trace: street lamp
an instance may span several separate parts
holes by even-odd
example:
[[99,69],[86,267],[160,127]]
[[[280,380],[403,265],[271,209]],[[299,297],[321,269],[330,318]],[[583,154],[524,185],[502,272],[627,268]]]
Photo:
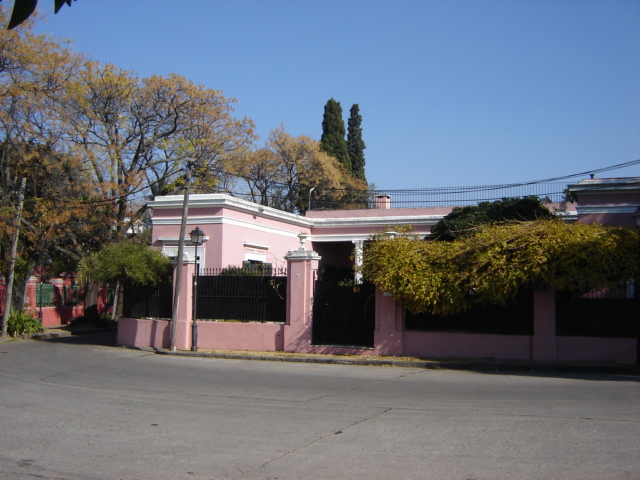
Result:
[[[632,215],[637,230],[639,235],[639,268],[640,266],[640,208],[639,206]],[[636,365],[640,365],[640,317],[638,320],[636,340]],[[637,310],[638,310],[640,314],[640,278],[635,279],[634,291],[636,299]]]
[[199,274],[198,251],[197,247],[203,244],[205,240],[205,236],[203,231],[202,231],[197,227],[190,232],[191,241],[195,247],[195,277],[193,287],[192,325],[192,342],[191,351],[197,351],[197,315],[196,311],[197,305],[197,293]]
[[313,187],[309,190],[308,199],[308,206],[307,210],[312,210],[311,205],[312,197],[312,193],[315,189],[317,187]]
[[41,325],[43,322],[43,309],[42,311],[43,303],[43,286],[44,274],[45,266],[50,266],[51,262],[50,258],[45,260],[43,254],[40,259],[40,268],[39,297],[37,294],[35,299],[39,300],[39,318]]

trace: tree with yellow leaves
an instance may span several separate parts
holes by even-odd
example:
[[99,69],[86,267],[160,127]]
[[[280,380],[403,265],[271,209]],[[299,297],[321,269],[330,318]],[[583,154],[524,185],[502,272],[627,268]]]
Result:
[[307,136],[301,135],[293,138],[282,126],[271,132],[264,147],[253,152],[236,172],[245,179],[252,201],[291,212],[302,212],[307,210],[309,195],[311,188],[328,192],[341,192],[337,195],[344,195],[344,189],[367,190],[366,182],[354,179],[338,161],[321,150],[319,142]]
[[[52,108],[64,95],[65,82],[76,73],[83,63],[82,57],[70,51],[53,38],[42,35],[31,35],[28,24],[19,31],[0,30],[0,143],[0,240],[0,271],[7,277],[10,264],[15,266],[14,300],[13,307],[21,310],[28,277],[53,243],[57,241],[67,220],[82,217],[82,212],[77,211],[77,192],[84,189],[78,164],[66,156],[58,156],[60,133]],[[8,246],[20,227],[19,246],[15,259]],[[24,207],[17,217],[18,191],[24,194]],[[0,9],[0,21],[5,21],[4,10]],[[24,189],[18,188],[25,179]]]

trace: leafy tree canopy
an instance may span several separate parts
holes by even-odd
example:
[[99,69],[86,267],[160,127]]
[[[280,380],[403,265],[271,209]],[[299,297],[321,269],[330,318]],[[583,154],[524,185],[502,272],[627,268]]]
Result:
[[521,198],[506,198],[492,202],[482,202],[475,206],[455,207],[452,212],[439,221],[431,230],[431,234],[438,240],[451,240],[474,233],[477,227],[480,226],[514,220],[521,221],[549,218],[553,215],[537,196],[533,196]]
[[291,212],[299,212],[308,210],[308,201],[311,188],[323,191],[325,196],[343,196],[346,190],[366,190],[366,183],[353,178],[335,158],[322,151],[318,141],[302,135],[293,138],[282,126],[270,132],[265,146],[248,154],[243,161],[235,164],[235,171],[246,181],[252,200],[258,203]]
[[79,263],[80,276],[85,280],[92,280],[107,283],[126,283],[142,285],[152,285],[161,283],[169,277],[172,266],[170,260],[159,251],[141,243],[121,242],[107,245],[101,251],[93,253],[83,258]]
[[415,235],[405,234],[393,239],[380,235],[367,245],[363,269],[364,276],[390,293],[411,311],[447,315],[464,311],[475,303],[485,302],[503,304],[526,288],[553,287],[561,291],[585,292],[593,288],[611,287],[638,276],[638,262],[637,233],[632,229],[577,223],[569,225],[555,218],[535,221],[514,221],[482,227],[467,235],[450,242],[424,242]]

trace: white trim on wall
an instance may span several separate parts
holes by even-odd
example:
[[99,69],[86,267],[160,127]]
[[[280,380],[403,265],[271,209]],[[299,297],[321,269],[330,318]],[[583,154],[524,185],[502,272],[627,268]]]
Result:
[[578,206],[577,209],[578,214],[584,214],[582,215],[593,214],[627,214],[631,215],[638,209],[639,205],[623,205],[625,206],[617,205],[590,205],[586,206]]
[[[308,227],[312,225],[312,221],[302,216],[272,208],[256,204],[252,202],[223,194],[197,194],[189,196],[189,206],[197,208],[227,208],[229,209],[289,223],[298,227],[303,226]],[[152,201],[148,202],[147,206],[155,210],[173,209],[182,208],[184,200],[182,195],[158,196]]]
[[362,227],[369,227],[399,225],[411,225],[432,226],[439,222],[446,215],[415,215],[413,216],[398,216],[376,217],[361,217],[339,218],[313,218],[313,229],[341,227],[339,228]]

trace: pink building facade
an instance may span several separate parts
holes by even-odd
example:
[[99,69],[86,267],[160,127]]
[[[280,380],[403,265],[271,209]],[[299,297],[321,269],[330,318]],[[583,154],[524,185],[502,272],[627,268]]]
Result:
[[[393,209],[387,198],[379,197],[375,209],[343,211],[310,211],[304,216],[292,214],[221,194],[190,196],[187,233],[198,226],[207,237],[195,260],[195,248],[186,236],[183,260],[183,289],[186,297],[179,309],[177,349],[188,349],[191,344],[191,278],[196,260],[202,269],[254,264],[288,268],[287,317],[284,323],[266,324],[260,323],[198,322],[198,348],[203,349],[243,350],[372,355],[409,355],[424,358],[492,358],[546,361],[606,361],[631,362],[636,359],[636,338],[561,337],[556,334],[556,296],[552,289],[534,292],[533,333],[529,335],[511,335],[405,330],[405,309],[385,292],[377,290],[375,296],[375,321],[373,346],[367,348],[344,345],[314,345],[312,339],[314,282],[320,272],[331,270],[352,271],[362,260],[362,245],[375,233],[392,232],[400,226],[410,225],[419,235],[429,236],[431,227],[451,211],[452,207],[409,208]],[[584,180],[568,187],[578,202],[549,205],[568,221],[584,221],[633,226],[632,214],[640,205],[640,178]],[[170,257],[176,258],[183,196],[156,197],[149,205],[153,211],[153,227],[152,244]],[[170,323],[165,320],[120,318],[117,342],[122,345],[167,348]],[[356,272],[354,282],[360,282]]]

